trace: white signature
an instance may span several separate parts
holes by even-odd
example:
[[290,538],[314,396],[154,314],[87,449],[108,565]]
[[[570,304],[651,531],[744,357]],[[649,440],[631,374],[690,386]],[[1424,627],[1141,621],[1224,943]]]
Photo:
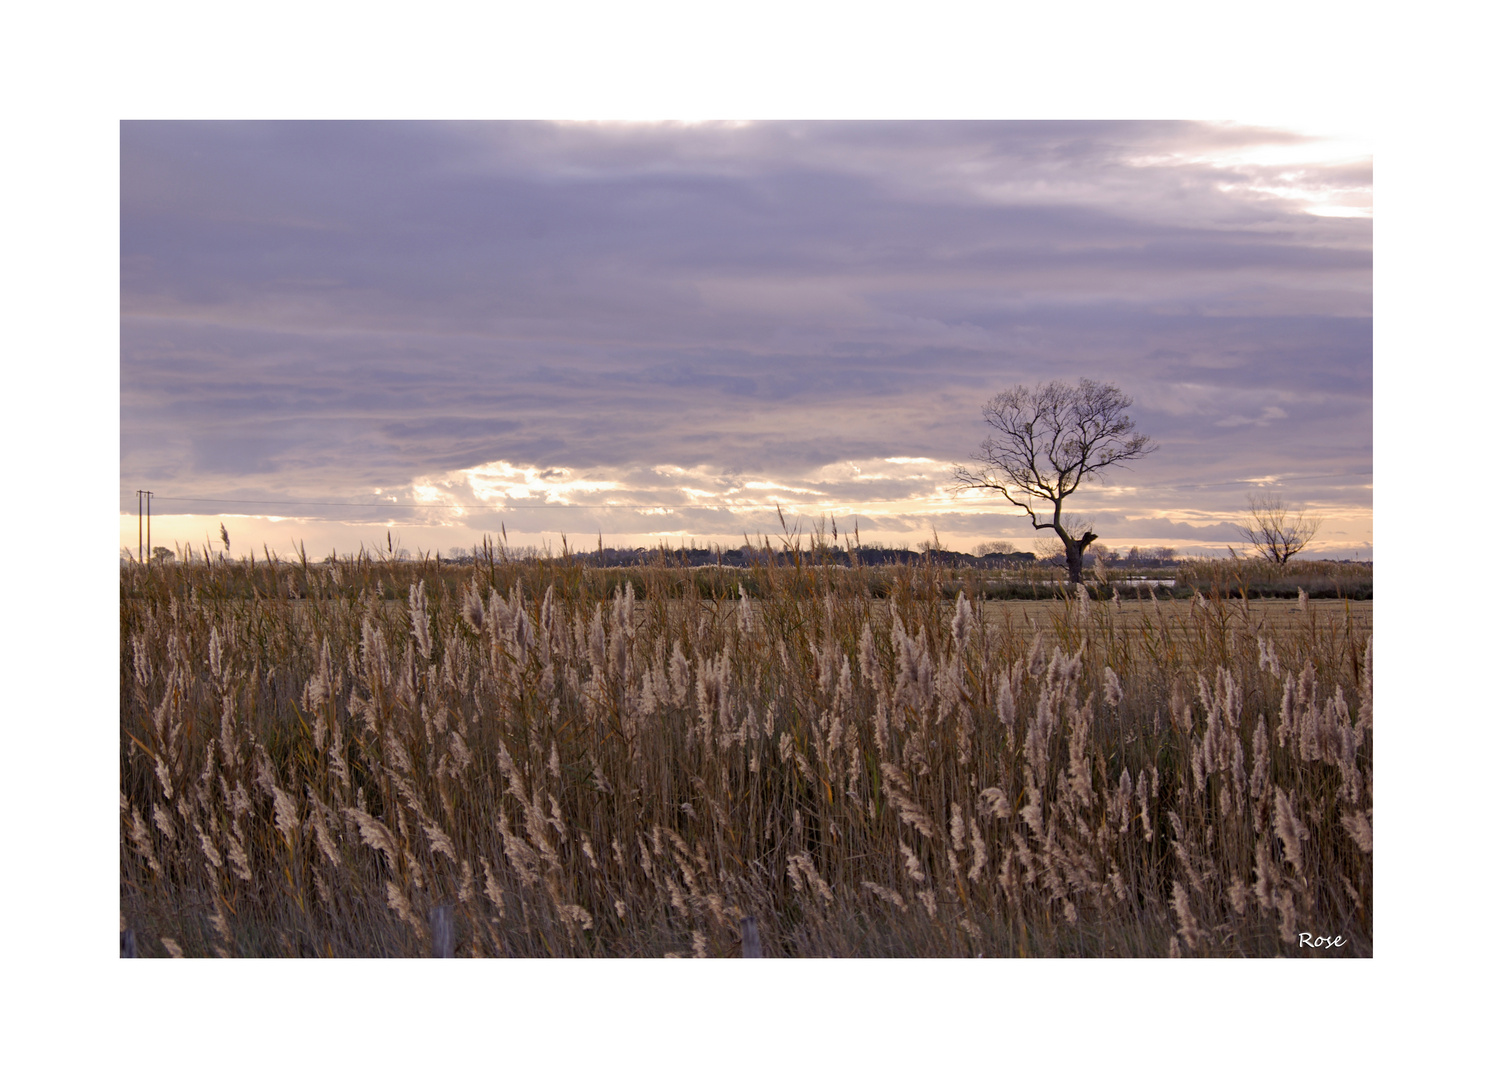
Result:
[[1338,936],[1330,938],[1313,935],[1309,933],[1299,933],[1299,947],[1323,948],[1341,947],[1345,944],[1345,940],[1342,936]]

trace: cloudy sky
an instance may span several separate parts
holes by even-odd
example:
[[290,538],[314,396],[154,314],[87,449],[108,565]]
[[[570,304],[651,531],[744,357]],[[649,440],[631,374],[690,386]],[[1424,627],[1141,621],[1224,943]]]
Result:
[[777,510],[806,529],[823,515],[867,539],[909,548],[933,536],[962,551],[998,538],[1030,550],[1043,535],[994,498],[955,494],[950,475],[985,438],[980,405],[1003,388],[1055,379],[1112,381],[1135,401],[1129,414],[1160,448],[1104,485],[1082,489],[1073,506],[1111,548],[1164,545],[1201,553],[1234,542],[1251,493],[1277,497],[1325,518],[1315,550],[1328,557],[1372,557],[1372,170],[1366,147],[1327,131],[1240,124],[1033,121],[692,124],[125,122],[121,128],[121,547],[136,547],[136,488],[154,490],[154,542],[200,544],[226,524],[238,553],[250,546],[321,554],[386,544],[450,552],[504,526],[513,544],[629,545],[725,543],[781,533]]

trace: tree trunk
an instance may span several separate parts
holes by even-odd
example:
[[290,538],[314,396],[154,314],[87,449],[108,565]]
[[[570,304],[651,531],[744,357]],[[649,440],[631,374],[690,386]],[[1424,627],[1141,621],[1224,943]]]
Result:
[[1066,560],[1070,583],[1080,583],[1082,579],[1082,561],[1083,551],[1076,542],[1069,540],[1066,545]]
[[1058,532],[1065,546],[1065,551],[1070,583],[1082,583],[1083,555],[1088,546],[1097,538],[1097,534],[1087,532],[1080,538],[1075,539],[1064,532]]

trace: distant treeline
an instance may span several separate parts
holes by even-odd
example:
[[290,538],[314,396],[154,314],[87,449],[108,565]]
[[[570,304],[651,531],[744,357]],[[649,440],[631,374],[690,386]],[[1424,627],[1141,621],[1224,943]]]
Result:
[[[836,545],[807,545],[791,548],[745,545],[737,548],[610,548],[564,551],[561,556],[589,566],[634,566],[658,564],[699,567],[717,565],[742,568],[765,565],[786,565],[798,560],[818,565],[865,566],[924,565],[928,563],[954,569],[1026,569],[1042,564],[1064,565],[1061,554],[1045,558],[1023,551],[975,554],[930,547],[911,549],[869,545],[847,548]],[[1085,555],[1084,566],[1092,568],[1099,557],[1104,565],[1136,569],[1174,567],[1181,564],[1173,548],[1154,549],[1122,555],[1102,549]],[[491,549],[492,557],[498,561],[554,558],[557,553],[528,547]],[[461,564],[488,560],[487,550],[456,548],[441,556],[442,561]]]
[[[322,563],[367,557],[379,561],[463,565],[563,560],[579,567],[639,567],[646,566],[747,568],[796,565],[856,567],[933,566],[954,570],[1033,570],[1040,566],[1063,567],[1062,554],[1040,557],[1030,552],[995,552],[979,555],[925,546],[915,550],[868,544],[848,549],[837,545],[810,544],[785,547],[746,545],[736,548],[706,547],[601,548],[589,550],[562,549],[559,553],[548,547],[490,545],[473,549],[454,547],[444,551],[378,550],[325,556]],[[1124,556],[1095,544],[1101,551],[1085,553],[1084,566],[1091,571],[1103,567],[1118,571],[1175,570],[1218,560],[1179,557],[1174,548],[1133,549]],[[155,563],[173,563],[180,557],[187,563],[202,561],[207,555],[188,546],[179,552],[158,545],[152,552]],[[1302,559],[1291,564],[1298,576],[1303,563],[1371,568],[1371,561]],[[121,565],[134,563],[134,553],[121,550]],[[304,552],[293,551],[289,561],[305,561]],[[224,560],[222,553],[215,553],[212,561]],[[243,561],[255,559],[252,550]],[[267,560],[276,553],[265,551]]]
[[[231,560],[216,552],[209,561],[193,551],[162,555],[150,564],[164,575],[163,582],[180,584],[208,562],[228,572],[214,580],[226,596],[299,598],[346,593],[353,581],[387,600],[398,600],[414,577],[433,575],[459,591],[467,578],[486,578],[490,585],[525,568],[583,576],[607,582],[610,591],[630,586],[638,597],[698,595],[715,599],[763,595],[764,582],[786,572],[798,589],[822,589],[825,574],[855,583],[874,599],[900,595],[912,580],[922,581],[952,602],[960,592],[987,600],[1051,600],[1071,596],[1063,566],[1027,553],[995,552],[980,556],[931,548],[917,550],[861,546],[850,551],[826,545],[769,549],[752,545],[728,551],[720,548],[606,549],[578,552],[563,544],[561,552],[487,544],[474,555],[468,551],[410,553],[391,544],[392,550],[339,554],[336,560],[312,561],[301,552],[286,560],[271,552]],[[1117,593],[1135,597],[1143,584],[1147,595],[1185,599],[1195,594],[1219,598],[1372,600],[1373,563],[1329,560],[1292,560],[1286,567],[1260,560],[1183,558],[1170,560],[1111,558],[1091,564],[1085,576],[1092,597],[1106,600]]]
[[[1006,569],[1034,566],[1038,558],[1028,551],[980,556],[945,550],[917,550],[864,546],[849,550],[836,546],[784,550],[780,548],[742,546],[738,548],[602,548],[598,550],[565,552],[564,556],[584,566],[638,566],[662,563],[672,566],[723,566],[745,568],[767,565],[788,565],[796,560],[817,565],[876,566],[931,563],[942,567],[972,569]],[[487,561],[488,554],[480,548],[475,554],[459,548],[441,557],[442,561],[460,564]],[[554,552],[544,553],[527,549],[501,551],[494,548],[492,556],[496,560],[554,557]]]

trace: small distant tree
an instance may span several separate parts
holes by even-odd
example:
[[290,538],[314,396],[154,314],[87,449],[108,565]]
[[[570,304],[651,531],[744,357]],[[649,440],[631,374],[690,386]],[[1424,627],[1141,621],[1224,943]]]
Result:
[[1035,547],[1035,557],[1039,563],[1058,565],[1066,565],[1066,555],[1064,543],[1055,538],[1045,538],[1037,541]]
[[986,489],[996,491],[1027,514],[1035,530],[1051,530],[1061,543],[1071,582],[1081,582],[1084,551],[1099,537],[1087,527],[1063,521],[1064,504],[1087,478],[1102,479],[1101,472],[1152,452],[1156,447],[1148,436],[1134,433],[1134,422],[1124,413],[1133,403],[1116,386],[1083,379],[1077,387],[1056,380],[1031,391],[1021,385],[997,395],[984,406],[984,420],[995,430],[982,444],[973,469],[961,467],[955,472],[955,489]]
[[991,555],[1007,555],[1015,553],[1015,547],[1011,542],[1003,541],[991,541],[978,544],[973,554],[980,557]]
[[1242,537],[1251,544],[1261,557],[1281,565],[1306,548],[1313,539],[1321,524],[1320,516],[1308,517],[1304,510],[1291,511],[1276,497],[1250,496],[1250,523],[1245,526],[1236,526]]
[[153,561],[162,562],[167,562],[174,561],[175,557],[175,552],[170,548],[162,546],[156,546],[151,549],[151,556]]

